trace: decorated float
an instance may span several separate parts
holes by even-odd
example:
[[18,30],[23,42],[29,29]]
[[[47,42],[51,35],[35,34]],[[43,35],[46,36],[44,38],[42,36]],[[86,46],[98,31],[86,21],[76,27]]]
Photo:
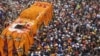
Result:
[[17,56],[15,55],[19,56],[22,56],[24,52],[27,56],[27,54],[29,49],[32,45],[33,43],[34,45],[34,37],[41,26],[42,25],[48,25],[52,18],[53,11],[52,9],[52,5],[50,3],[44,2],[36,2],[28,8],[22,11],[19,16],[13,23],[3,30],[3,31],[0,37],[0,45],[1,43],[0,48],[0,52],[1,56],[7,56],[5,55],[10,56]]

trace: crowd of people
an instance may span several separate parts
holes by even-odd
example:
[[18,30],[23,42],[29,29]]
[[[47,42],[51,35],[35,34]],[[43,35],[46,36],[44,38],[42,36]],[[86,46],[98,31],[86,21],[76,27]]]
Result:
[[[100,0],[50,0],[49,3],[50,1],[53,5],[53,8],[54,12],[53,19],[48,26],[45,26],[40,29],[37,34],[34,38],[35,38],[33,46],[30,48],[29,52],[29,56],[99,56],[100,54]],[[0,2],[0,31],[1,31],[15,19],[19,15],[22,10],[26,8],[34,2],[34,0],[14,0],[10,1],[6,0],[2,0],[4,1]],[[13,1],[13,5],[11,4]],[[7,3],[8,2],[10,3]]]
[[48,26],[42,27],[44,28],[40,30],[35,38],[36,38],[35,43],[32,47],[31,51],[31,55],[42,56],[42,55],[49,56],[99,56],[100,54],[100,1],[98,0],[65,0],[61,1],[63,0],[56,2],[53,1],[54,9],[54,14],[52,22]]

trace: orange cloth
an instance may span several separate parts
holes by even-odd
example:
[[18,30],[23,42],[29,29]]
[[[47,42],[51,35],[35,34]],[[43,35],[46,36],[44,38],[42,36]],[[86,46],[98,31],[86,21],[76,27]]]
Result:
[[4,53],[3,49],[4,45],[4,41],[0,36],[0,42],[1,46],[0,44],[0,50],[1,56],[5,56]]

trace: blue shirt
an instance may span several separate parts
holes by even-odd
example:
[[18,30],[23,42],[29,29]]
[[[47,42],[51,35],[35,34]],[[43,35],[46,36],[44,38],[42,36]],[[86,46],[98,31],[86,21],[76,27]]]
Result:
[[0,9],[0,17],[2,20],[3,13],[2,9],[1,11]]

